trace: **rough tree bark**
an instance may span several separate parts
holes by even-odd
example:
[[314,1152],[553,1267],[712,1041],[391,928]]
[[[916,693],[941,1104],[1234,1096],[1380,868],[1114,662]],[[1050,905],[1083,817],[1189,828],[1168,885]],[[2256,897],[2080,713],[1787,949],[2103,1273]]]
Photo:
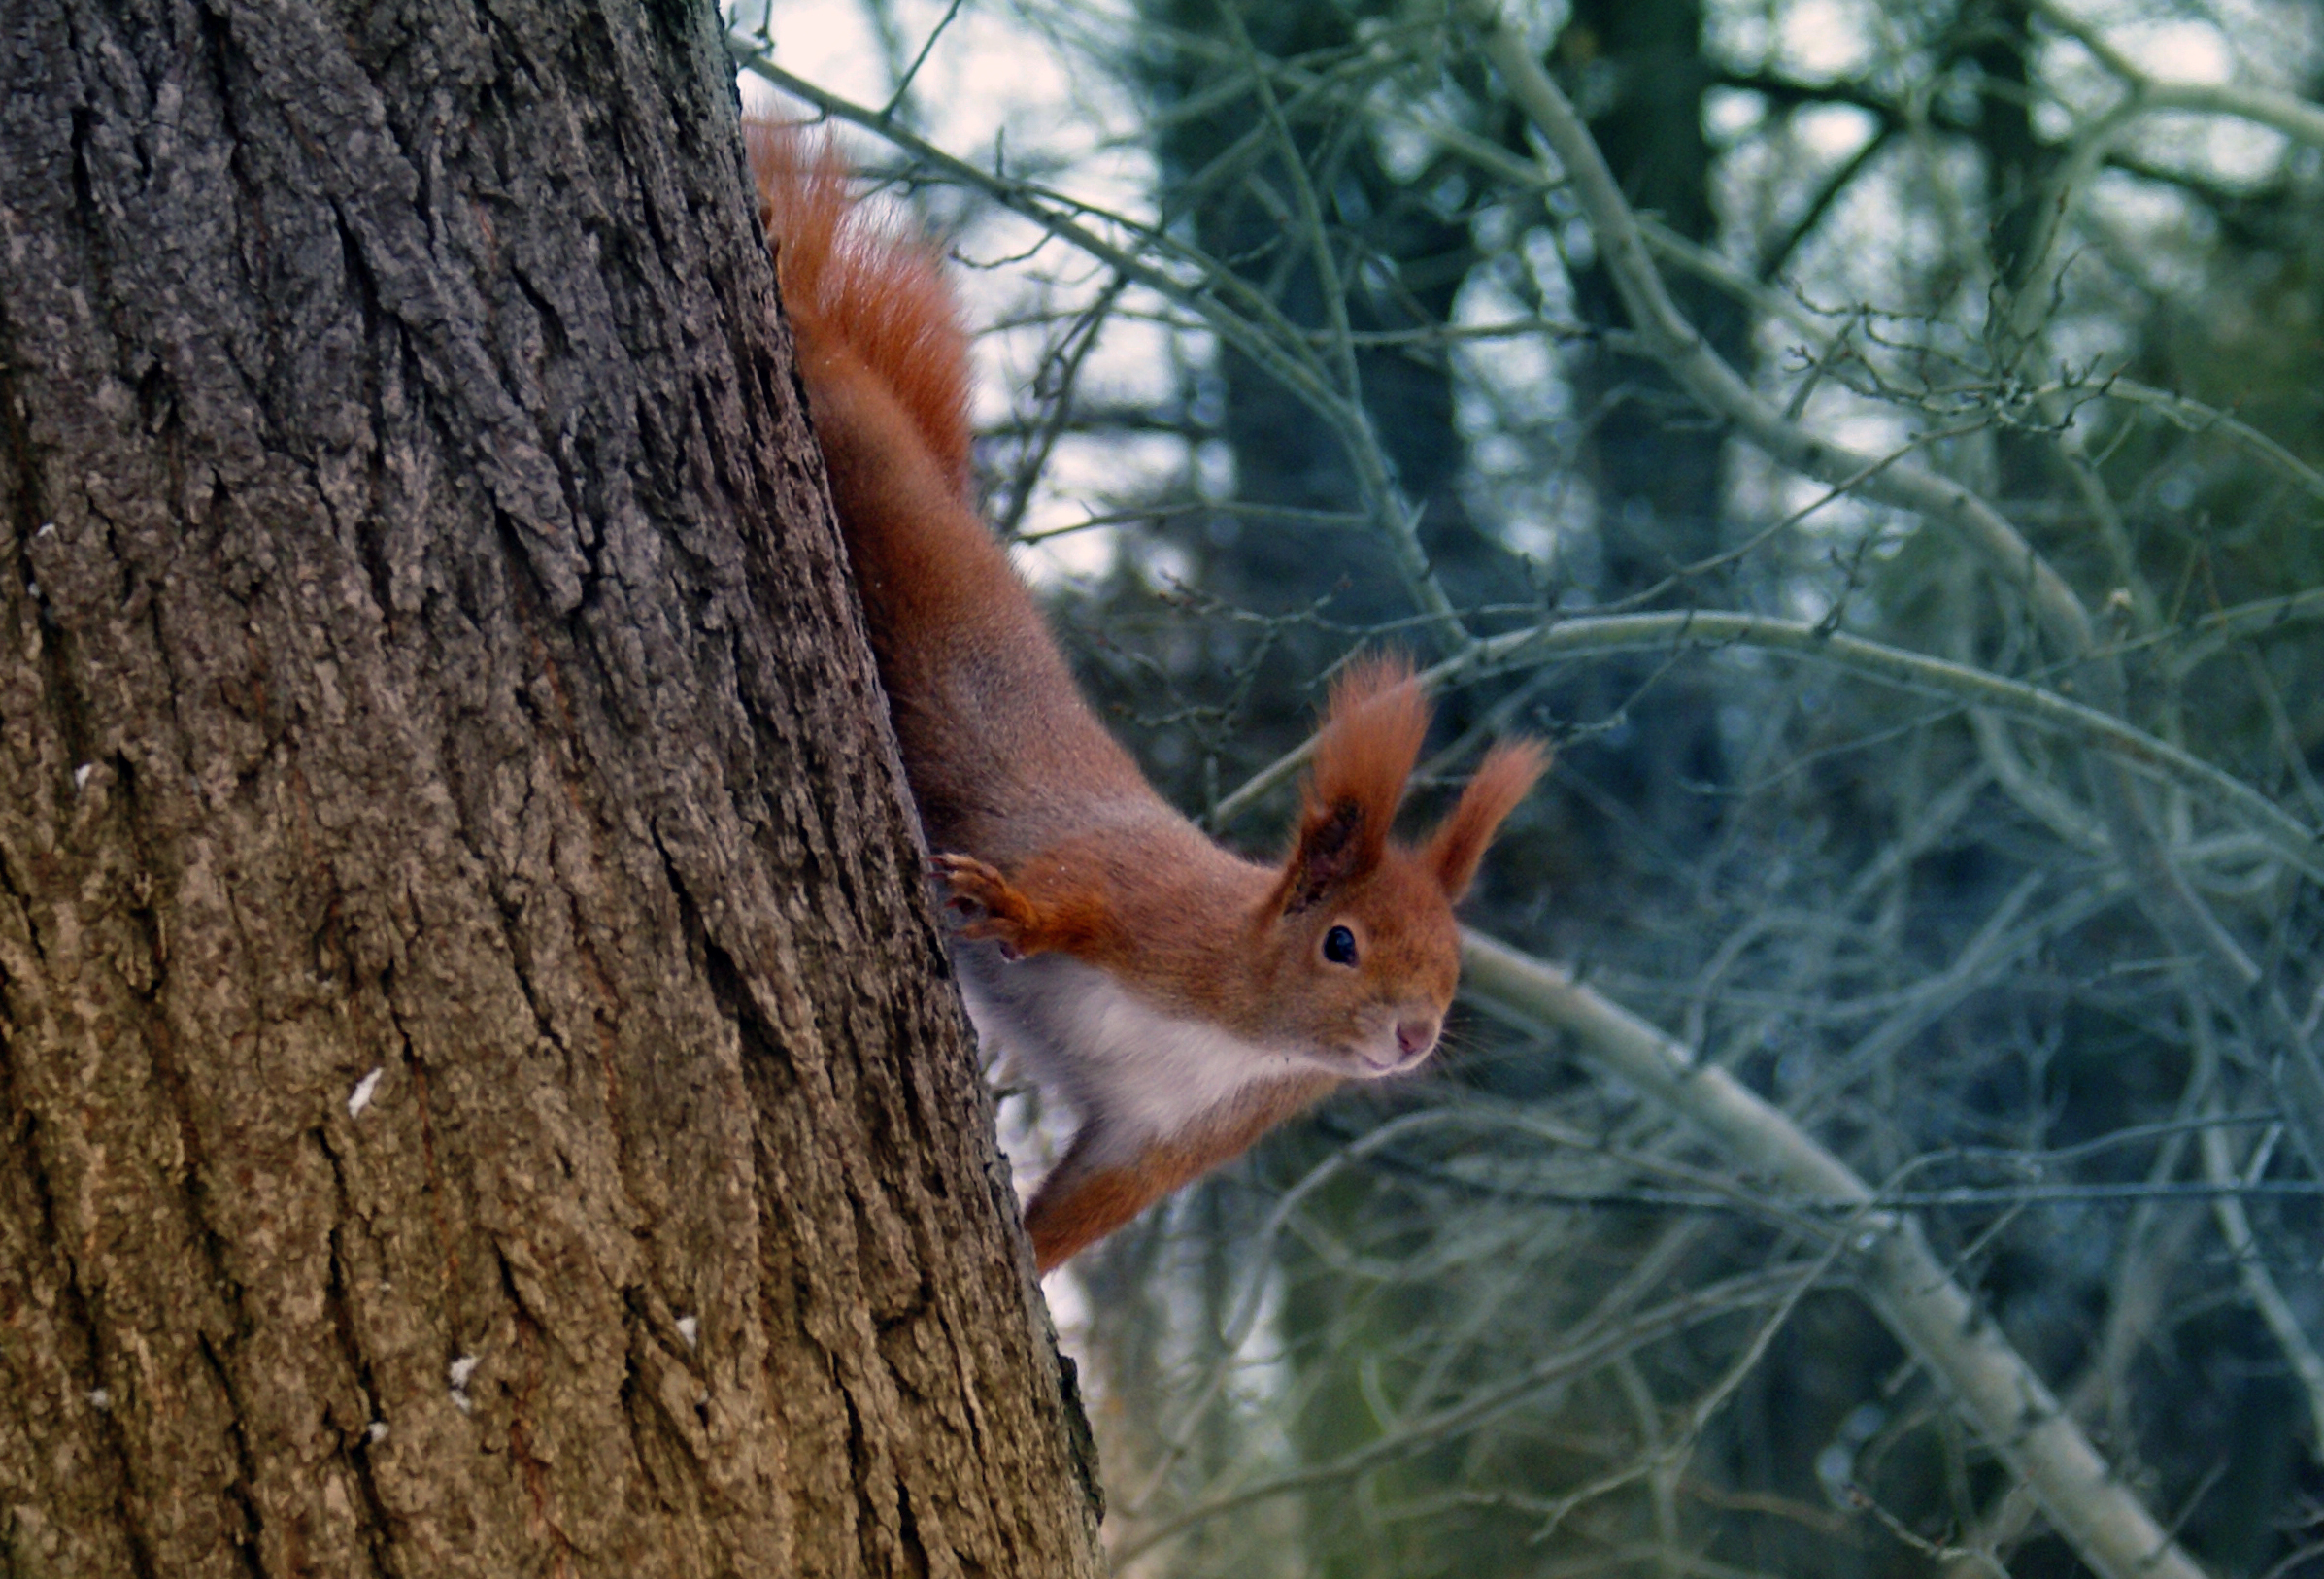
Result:
[[868,660],[745,196],[730,75],[708,5],[44,1],[0,7],[0,1571],[17,1575],[1094,1573],[1094,1492],[941,956]]

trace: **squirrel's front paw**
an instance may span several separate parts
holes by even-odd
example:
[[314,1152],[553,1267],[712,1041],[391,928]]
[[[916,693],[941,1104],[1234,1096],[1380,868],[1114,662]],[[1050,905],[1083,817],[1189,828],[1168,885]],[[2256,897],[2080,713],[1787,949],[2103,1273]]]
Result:
[[931,857],[932,876],[949,890],[948,905],[970,919],[960,930],[966,939],[998,941],[1003,957],[1013,960],[1036,950],[1027,944],[1038,925],[1032,904],[995,866],[964,855],[943,854]]

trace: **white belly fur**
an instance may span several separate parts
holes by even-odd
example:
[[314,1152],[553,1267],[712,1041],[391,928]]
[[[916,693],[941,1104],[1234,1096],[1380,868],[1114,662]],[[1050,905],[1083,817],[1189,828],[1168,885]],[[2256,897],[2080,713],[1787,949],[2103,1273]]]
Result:
[[988,1058],[1005,1050],[1046,1092],[1063,1098],[1086,1126],[1097,1124],[1095,1163],[1125,1162],[1156,1139],[1184,1132],[1195,1121],[1258,1084],[1316,1067],[1297,1050],[1255,1045],[1206,1023],[1175,1018],[1136,998],[1102,971],[1062,956],[1044,955],[1010,964],[991,945],[956,944],[953,953],[966,1005]]

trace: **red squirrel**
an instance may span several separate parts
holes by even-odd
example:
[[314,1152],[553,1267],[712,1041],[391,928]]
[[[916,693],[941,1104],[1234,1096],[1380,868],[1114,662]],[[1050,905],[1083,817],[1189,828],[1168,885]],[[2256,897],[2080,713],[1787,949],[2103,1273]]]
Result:
[[1289,855],[1268,866],[1220,848],[1157,793],[1082,696],[1037,607],[971,499],[968,341],[936,252],[856,203],[850,173],[826,136],[753,121],[745,135],[808,402],[935,877],[967,920],[951,947],[965,1004],[988,1052],[1003,1048],[1079,1121],[1067,1153],[1032,1194],[1024,1218],[1044,1274],[1344,1082],[1396,1075],[1419,1065],[1436,1045],[1460,968],[1452,905],[1468,887],[1491,837],[1542,771],[1543,750],[1530,740],[1497,745],[1443,823],[1416,849],[1388,836],[1431,716],[1406,661],[1377,655],[1349,665],[1331,690]]

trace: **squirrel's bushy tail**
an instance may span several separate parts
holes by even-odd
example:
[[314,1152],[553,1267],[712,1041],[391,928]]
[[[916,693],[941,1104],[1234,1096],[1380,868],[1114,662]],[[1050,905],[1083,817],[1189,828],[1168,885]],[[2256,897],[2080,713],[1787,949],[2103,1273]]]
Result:
[[830,133],[812,134],[795,125],[746,119],[744,133],[765,230],[774,254],[782,298],[806,360],[851,356],[887,387],[905,411],[963,500],[970,492],[970,371],[967,338],[938,253],[907,229],[891,223],[850,194],[851,173]]
[[1004,862],[1025,857],[1061,831],[1029,809],[1056,803],[1059,784],[1089,799],[1152,796],[1134,763],[1089,712],[1028,592],[975,509],[971,475],[967,340],[936,251],[864,207],[829,136],[767,123],[746,123],[747,144],[785,308],[797,337],[799,371],[907,775],[930,848]]

